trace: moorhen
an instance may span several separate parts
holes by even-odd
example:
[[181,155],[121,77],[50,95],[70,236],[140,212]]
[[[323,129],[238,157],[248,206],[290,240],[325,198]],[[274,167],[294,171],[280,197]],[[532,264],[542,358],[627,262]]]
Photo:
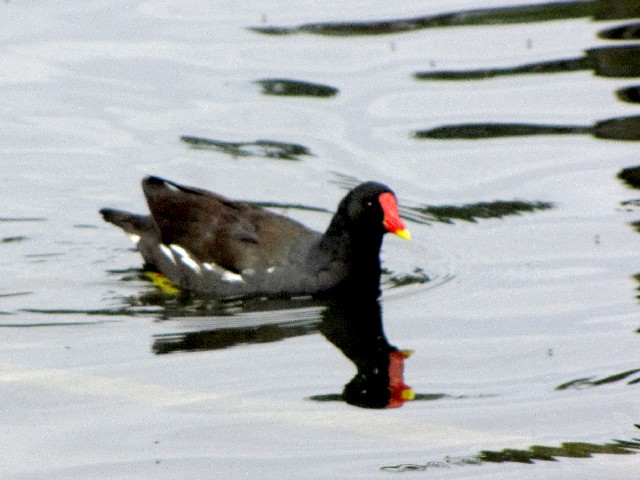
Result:
[[408,240],[411,236],[400,219],[395,195],[387,186],[374,182],[366,182],[353,189],[343,198],[324,235],[293,220],[255,205],[234,201],[202,189],[184,186],[150,175],[141,182],[151,215],[138,215],[112,209],[99,210],[105,220],[121,228],[132,237],[149,268],[162,273],[181,288],[219,297],[264,295],[269,296],[286,296],[328,294],[363,295],[370,299],[379,297],[381,271],[379,255],[383,234],[388,231]]

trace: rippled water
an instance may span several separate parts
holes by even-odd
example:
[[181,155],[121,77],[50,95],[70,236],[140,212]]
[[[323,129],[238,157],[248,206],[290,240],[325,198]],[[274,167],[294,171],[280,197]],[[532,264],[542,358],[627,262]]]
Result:
[[[637,479],[640,463],[638,272],[640,95],[638,6],[633,1],[566,2],[521,6],[497,2],[351,2],[337,6],[305,1],[227,4],[196,1],[180,2],[6,2],[0,6],[3,182],[1,195],[0,372],[3,478],[387,478],[392,477]],[[327,306],[309,299],[218,301],[165,295],[142,275],[141,260],[121,232],[102,222],[96,211],[105,206],[145,212],[139,181],[145,174],[156,174],[273,208],[322,231],[347,188],[371,178],[393,186],[414,240],[385,239],[382,307],[385,335],[392,345],[415,352],[405,362],[404,378],[417,397],[398,409],[370,410],[344,403],[341,393],[357,369],[326,329]]]

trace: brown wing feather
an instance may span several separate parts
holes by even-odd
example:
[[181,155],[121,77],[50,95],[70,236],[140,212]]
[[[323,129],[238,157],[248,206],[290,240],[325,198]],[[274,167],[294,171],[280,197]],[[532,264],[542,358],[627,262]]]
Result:
[[156,223],[160,232],[162,242],[166,244],[177,244],[186,249],[201,262],[214,263],[234,272],[240,272],[246,269],[268,268],[287,262],[291,246],[300,236],[317,235],[297,222],[259,207],[240,202],[234,202],[224,197],[205,190],[181,186],[156,177],[148,177],[143,182],[143,188],[152,216]]

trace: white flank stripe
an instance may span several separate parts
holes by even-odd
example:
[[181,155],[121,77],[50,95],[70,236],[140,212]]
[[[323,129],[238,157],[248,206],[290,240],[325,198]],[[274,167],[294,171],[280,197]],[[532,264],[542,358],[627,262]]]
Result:
[[172,263],[176,264],[176,261],[174,256],[171,250],[164,244],[160,244],[159,246],[161,251]]
[[225,270],[221,277],[222,280],[230,283],[243,282],[244,284],[244,280],[241,275]]
[[170,249],[174,252],[179,255],[181,262],[196,272],[201,274],[201,268],[199,263],[191,257],[187,251],[182,247],[176,244],[171,244]]
[[202,263],[204,269],[210,271],[215,272],[220,275],[220,280],[231,283],[241,282],[245,283],[243,277],[240,275],[225,269],[216,264],[210,263]]

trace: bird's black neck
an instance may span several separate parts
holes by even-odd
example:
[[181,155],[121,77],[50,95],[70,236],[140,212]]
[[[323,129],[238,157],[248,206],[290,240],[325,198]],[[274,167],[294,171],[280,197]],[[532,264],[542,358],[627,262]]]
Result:
[[381,274],[380,253],[383,234],[379,231],[369,231],[356,228],[350,228],[335,218],[319,243],[319,250],[326,256],[325,260],[329,265],[338,263],[345,275],[338,288],[347,295],[368,298],[377,298],[380,293],[380,278]]

